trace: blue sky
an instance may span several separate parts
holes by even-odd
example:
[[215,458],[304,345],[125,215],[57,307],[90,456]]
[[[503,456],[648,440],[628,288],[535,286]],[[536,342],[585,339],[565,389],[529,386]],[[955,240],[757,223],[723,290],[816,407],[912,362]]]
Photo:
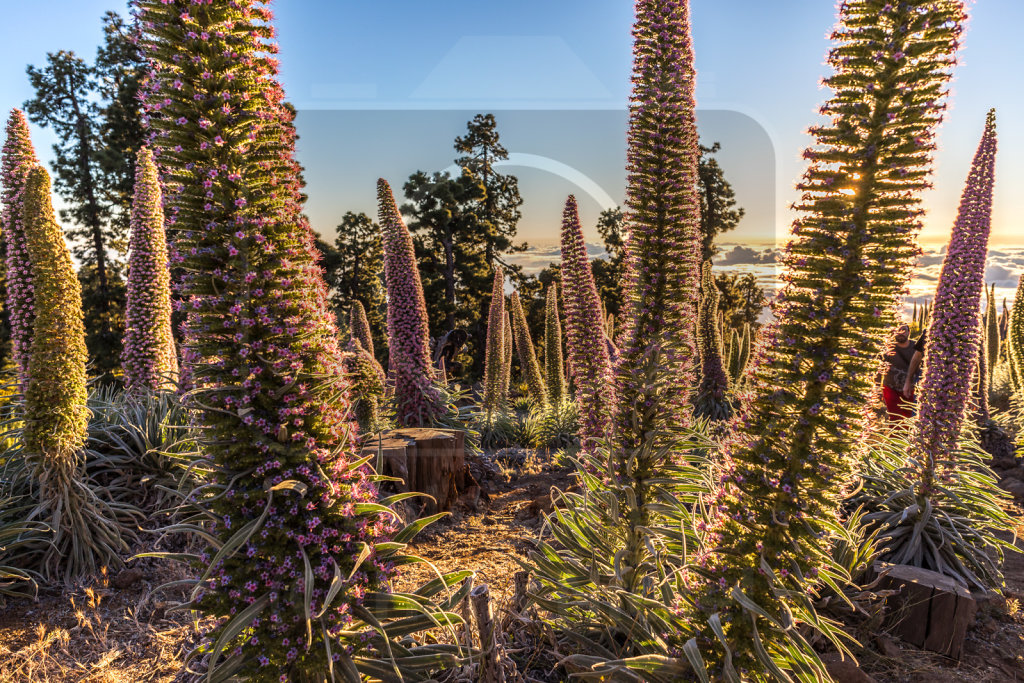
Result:
[[[540,245],[556,239],[563,197],[571,191],[580,196],[583,221],[592,227],[602,203],[622,201],[624,194],[625,108],[629,93],[632,3],[619,0],[525,0],[515,3],[450,0],[444,2],[321,0],[279,0],[274,3],[281,47],[282,78],[289,97],[299,109],[299,155],[308,172],[311,221],[320,232],[331,232],[345,210],[374,212],[374,181],[382,175],[399,189],[411,172],[441,170],[453,161],[452,140],[475,112],[495,111],[506,146],[518,161],[506,169],[518,175],[525,200],[521,236]],[[826,93],[820,86],[835,6],[827,0],[691,0],[698,75],[699,124],[704,142],[722,142],[720,161],[749,214],[730,241],[769,242],[784,236],[792,215],[785,207],[796,198],[792,186],[804,168],[799,154],[809,141],[805,133]],[[952,107],[941,133],[934,190],[927,195],[926,242],[945,241],[988,108],[998,108],[1001,132],[993,231],[995,243],[1022,244],[1024,200],[1024,92],[1019,85],[1024,66],[1024,42],[1015,33],[1024,23],[1022,0],[978,0],[971,5],[971,19],[953,89]],[[120,0],[48,0],[25,4],[6,0],[0,49],[0,107],[19,106],[30,94],[23,65],[44,63],[46,52],[70,48],[90,60],[100,39],[100,17],[105,9],[125,10]],[[37,149],[46,156],[53,138],[35,129]]]

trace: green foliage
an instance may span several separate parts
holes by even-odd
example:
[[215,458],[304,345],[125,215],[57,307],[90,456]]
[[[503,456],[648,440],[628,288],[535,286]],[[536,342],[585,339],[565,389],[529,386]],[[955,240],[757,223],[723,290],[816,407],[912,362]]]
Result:
[[759,319],[768,302],[763,290],[757,283],[757,278],[753,274],[717,273],[715,277],[716,286],[720,293],[719,309],[725,317],[725,326],[738,329],[745,324],[760,326]]
[[962,434],[955,449],[939,457],[934,465],[945,474],[933,483],[934,494],[923,499],[917,493],[925,454],[902,431],[894,430],[871,438],[858,465],[862,486],[851,502],[864,508],[864,522],[876,532],[881,552],[880,559],[893,563],[919,566],[953,577],[965,585],[985,590],[1002,586],[1001,566],[1004,551],[1020,551],[1004,537],[1012,534],[1016,521],[1006,512],[1010,497],[999,488],[996,477],[986,463],[991,457],[977,446],[977,435],[971,429]]

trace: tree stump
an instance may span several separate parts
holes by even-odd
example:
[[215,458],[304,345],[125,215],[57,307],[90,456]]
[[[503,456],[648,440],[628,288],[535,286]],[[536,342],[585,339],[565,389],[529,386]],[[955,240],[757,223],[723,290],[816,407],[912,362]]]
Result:
[[399,492],[414,491],[424,493],[434,498],[415,499],[424,506],[421,514],[428,515],[450,510],[465,486],[465,473],[464,432],[457,430],[448,430],[425,428],[406,428],[383,433],[380,437],[369,440],[363,447],[363,455],[382,453],[383,474],[402,479],[402,484],[398,485]]
[[959,660],[961,655],[967,629],[973,622],[978,606],[968,590],[951,578],[929,570],[912,566],[877,563],[874,569],[878,575],[886,574],[879,580],[878,590],[898,590],[899,593],[885,600],[891,611],[891,620],[895,634],[911,645]]

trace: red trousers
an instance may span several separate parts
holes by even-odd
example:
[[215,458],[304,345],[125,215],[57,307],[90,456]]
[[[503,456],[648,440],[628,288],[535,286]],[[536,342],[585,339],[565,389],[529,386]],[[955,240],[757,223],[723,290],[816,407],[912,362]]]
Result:
[[900,420],[908,417],[912,417],[914,413],[910,406],[911,401],[900,392],[887,386],[883,386],[883,396],[887,411],[889,420],[892,421]]

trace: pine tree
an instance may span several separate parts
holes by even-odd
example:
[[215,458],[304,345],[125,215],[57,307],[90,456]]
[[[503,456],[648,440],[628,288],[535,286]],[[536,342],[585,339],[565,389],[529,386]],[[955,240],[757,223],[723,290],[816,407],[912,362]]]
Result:
[[371,346],[367,347],[365,338],[361,340],[365,348],[375,356],[386,353],[386,311],[384,275],[384,259],[381,228],[364,213],[346,212],[337,228],[337,236],[333,248],[323,242],[319,247],[323,250],[325,277],[332,293],[332,303],[340,315],[350,311],[357,301],[362,306],[372,342]]
[[745,209],[736,207],[735,194],[730,183],[725,179],[723,171],[713,155],[720,150],[720,143],[716,142],[710,147],[700,145],[700,156],[698,166],[701,242],[701,262],[709,260],[719,252],[714,243],[719,234],[735,229],[745,214]]
[[35,302],[32,272],[22,221],[23,191],[28,172],[38,164],[24,114],[19,109],[13,109],[8,120],[5,140],[0,161],[3,181],[2,209],[0,235],[3,239],[5,262],[6,309],[11,328],[12,358],[20,387],[23,391],[26,385],[35,311]]
[[[222,544],[232,539],[238,546],[215,561],[206,550],[196,560],[203,577],[191,607],[212,618],[206,646],[210,675],[227,673],[253,681],[320,680],[331,676],[333,653],[356,653],[366,641],[345,630],[369,592],[382,590],[392,573],[378,544],[392,533],[390,518],[366,507],[377,499],[370,473],[360,462],[350,418],[349,387],[311,229],[301,210],[301,172],[294,155],[295,129],[278,80],[271,12],[258,0],[214,0],[201,4],[140,0],[136,4],[151,71],[142,93],[153,153],[162,170],[172,265],[183,273],[175,288],[188,312],[183,332],[183,353],[193,389],[185,396],[204,437],[204,453],[211,463],[209,484],[224,493],[201,501],[210,520],[204,528]],[[398,373],[399,392],[406,391],[408,377]],[[349,577],[337,591],[335,576]],[[405,418],[409,404],[400,402]]]
[[157,170],[150,150],[144,147],[139,153],[136,165],[136,180],[132,213],[125,338],[122,354],[125,387],[131,390],[170,388],[174,385],[178,368],[176,348],[171,327],[170,279],[161,192]]
[[398,423],[407,427],[431,425],[440,415],[442,410],[439,393],[432,383],[432,372],[429,351],[429,332],[425,300],[414,253],[412,239],[399,213],[390,186],[381,178],[377,185],[379,220],[382,229],[388,301],[389,372],[395,384],[394,392]]
[[528,326],[524,310],[522,306],[518,292],[514,291],[511,296],[511,315],[515,337],[515,344],[518,355],[521,370],[529,390],[530,397],[540,405],[548,405],[547,391]]
[[593,447],[593,440],[607,437],[614,398],[611,364],[605,339],[598,295],[584,241],[575,197],[570,195],[564,208],[561,241],[563,296],[566,314],[567,342],[569,369],[575,390],[580,417],[580,440],[585,448]]
[[906,0],[895,4],[874,0],[852,0],[839,4],[839,21],[827,59],[834,72],[825,82],[834,92],[820,110],[831,122],[811,129],[816,144],[803,153],[810,166],[798,186],[803,195],[784,256],[783,287],[774,304],[776,320],[746,376],[754,394],[740,434],[723,449],[723,488],[707,504],[718,515],[708,529],[709,556],[696,558],[709,578],[698,600],[705,613],[721,612],[725,641],[733,651],[732,667],[761,671],[768,663],[749,648],[757,624],[765,650],[781,647],[781,635],[764,620],[741,614],[733,597],[739,590],[780,624],[793,609],[807,609],[786,595],[803,595],[823,564],[830,565],[824,520],[835,520],[851,470],[850,454],[861,432],[870,384],[885,335],[895,325],[898,302],[916,257],[922,192],[928,185],[935,131],[945,108],[944,100],[965,16],[961,0]]
[[545,345],[544,350],[545,378],[548,397],[552,404],[557,406],[567,397],[562,348],[562,330],[558,310],[558,289],[557,284],[551,284],[547,292],[545,318]]

